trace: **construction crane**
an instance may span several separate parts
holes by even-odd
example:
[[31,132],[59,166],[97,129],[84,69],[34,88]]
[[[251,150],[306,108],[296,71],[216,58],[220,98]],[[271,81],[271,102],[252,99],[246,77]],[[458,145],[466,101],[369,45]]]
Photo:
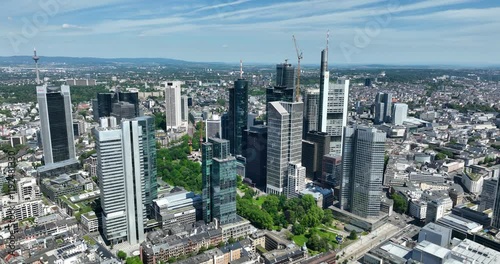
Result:
[[295,36],[293,34],[292,38],[293,36],[294,45],[296,50],[298,62],[297,69],[297,74],[296,93],[296,102],[299,102],[300,100],[300,78],[301,70],[300,65],[301,61],[303,58],[303,54],[301,50],[299,50]]

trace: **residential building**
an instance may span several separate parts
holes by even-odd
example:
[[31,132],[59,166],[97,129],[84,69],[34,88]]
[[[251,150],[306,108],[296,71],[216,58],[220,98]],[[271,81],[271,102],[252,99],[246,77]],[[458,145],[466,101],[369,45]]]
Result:
[[98,230],[98,219],[95,213],[95,212],[92,211],[81,215],[81,223],[86,232],[97,232]]
[[[16,184],[17,184],[16,188],[19,198],[19,202],[23,202],[27,201],[36,200],[41,198],[41,193],[40,188],[37,184],[37,182],[36,178],[30,177],[24,177],[17,180]],[[1,178],[5,179],[5,178],[2,174]]]

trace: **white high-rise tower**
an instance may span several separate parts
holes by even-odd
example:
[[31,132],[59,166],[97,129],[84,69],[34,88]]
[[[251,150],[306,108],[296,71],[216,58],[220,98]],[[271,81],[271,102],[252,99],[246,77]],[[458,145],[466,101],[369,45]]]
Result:
[[179,128],[182,124],[182,118],[181,95],[181,87],[182,81],[168,81],[163,83],[165,86],[166,115],[166,122],[167,130],[175,129]]

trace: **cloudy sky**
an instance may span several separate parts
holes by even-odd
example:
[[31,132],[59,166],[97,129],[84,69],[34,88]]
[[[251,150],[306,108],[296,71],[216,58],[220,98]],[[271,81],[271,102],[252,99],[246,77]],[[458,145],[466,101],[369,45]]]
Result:
[[29,55],[35,45],[41,56],[106,57],[159,57],[193,61],[226,62],[237,62],[241,59],[248,62],[275,63],[287,59],[297,61],[292,35],[296,36],[299,47],[303,51],[304,63],[312,64],[319,63],[320,52],[326,45],[326,34],[330,30],[330,58],[331,64],[488,64],[500,64],[500,1],[496,0],[84,0],[2,0],[0,15],[0,56]]

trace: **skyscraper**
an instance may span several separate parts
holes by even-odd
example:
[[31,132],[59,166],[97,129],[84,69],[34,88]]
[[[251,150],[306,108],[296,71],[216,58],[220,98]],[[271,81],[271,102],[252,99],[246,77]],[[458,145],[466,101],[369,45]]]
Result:
[[[302,173],[301,164],[302,148],[301,144],[303,119],[303,102],[269,102],[268,123],[267,158],[267,178],[266,191],[268,194],[285,195],[291,197],[295,194],[288,192],[295,186],[289,186],[289,177],[293,177],[302,174],[296,174],[296,172]],[[290,164],[294,166],[292,170],[289,169]],[[297,183],[296,186],[304,186],[300,183]],[[290,175],[290,171],[295,174]]]
[[377,124],[384,123],[382,122],[390,123],[392,119],[391,117],[392,113],[392,94],[390,93],[379,93],[376,95],[375,102],[375,118],[374,122]]
[[246,137],[245,139],[246,145],[244,149],[245,153],[246,163],[246,178],[251,179],[254,184],[259,188],[264,189],[266,185],[267,163],[267,127],[263,125],[255,125],[257,126],[252,126],[244,132]]
[[330,154],[330,136],[326,133],[314,131],[309,131],[306,136],[303,142],[302,165],[306,167],[307,171],[306,175],[312,179],[317,180],[321,177],[322,171],[323,156]]
[[182,81],[168,81],[163,83],[165,86],[166,113],[166,122],[167,130],[175,130],[181,126],[182,122],[181,96],[181,87]]
[[320,101],[321,105],[320,109],[319,130],[326,133],[330,136],[330,154],[337,155],[341,155],[342,151],[342,141],[343,129],[347,124],[349,84],[349,80],[344,79],[339,79],[336,83],[332,83],[324,86],[328,87],[320,91]]
[[479,211],[481,211],[481,212],[485,210],[494,208],[495,202],[497,195],[498,178],[494,177],[486,180],[484,180],[483,187],[480,197]]
[[146,182],[144,167],[144,161],[143,128],[138,124],[145,121],[131,120],[126,120],[121,123],[121,128],[117,127],[100,127],[95,129],[97,157],[97,172],[101,193],[101,200],[103,229],[104,236],[107,241],[114,244],[126,241],[133,245],[140,243],[144,241],[144,228],[146,221]]
[[243,141],[243,132],[246,128],[248,117],[248,81],[241,77],[234,82],[234,87],[229,89],[229,108],[228,112],[229,124],[228,133],[229,131],[228,139],[230,142],[230,150],[233,155],[243,155],[242,149]]
[[403,103],[397,103],[393,105],[392,114],[392,123],[395,125],[402,125],[405,120],[407,119],[408,105]]
[[118,91],[115,93],[97,93],[97,100],[93,102],[93,113],[94,119],[97,123],[101,117],[106,117],[113,116],[117,117],[118,121],[122,118],[131,118],[136,117],[140,115],[138,93],[136,92],[124,92]]
[[283,87],[291,88],[295,89],[295,69],[292,65],[285,62],[286,63],[277,64],[276,67],[276,86]]
[[208,118],[205,122],[205,136],[206,140],[211,137],[218,138],[222,138],[221,120],[219,116],[214,114],[210,120]]
[[45,166],[51,166],[55,163],[76,162],[75,145],[74,138],[72,114],[70,87],[65,84],[60,87],[51,87],[47,85],[37,86],[37,99],[39,107],[39,111],[41,127],[41,133]]
[[155,124],[155,118],[151,116],[143,116],[132,119],[138,121],[138,125],[142,128],[143,155],[145,191],[145,198],[144,202],[149,216],[152,216],[153,212],[152,211],[153,200],[158,197],[157,169],[156,156],[157,158],[156,145],[156,140],[155,133],[156,129]]
[[[493,227],[500,228],[500,182],[497,178],[496,182],[495,191],[493,191],[494,195],[493,212],[492,220],[492,224],[491,224]],[[489,185],[494,185],[494,182],[490,182]]]
[[344,133],[344,142],[342,158],[342,163],[343,169],[339,202],[340,208],[344,209],[364,218],[375,217],[379,216],[381,196],[384,162],[386,134],[373,128],[363,127],[346,127]]
[[329,88],[330,76],[329,78],[328,59],[328,44],[326,49],[322,50],[321,54],[320,77],[320,94],[319,105],[318,126],[318,130],[322,132],[326,132],[327,118],[328,111],[329,93],[330,93]]
[[236,159],[230,153],[230,145],[229,141],[223,139],[209,138],[207,142],[202,144],[202,180],[203,190],[202,194],[203,206],[203,220],[207,223],[214,221],[214,219],[218,219],[221,224],[225,224],[233,222],[237,219],[236,210]]
[[319,89],[313,89],[306,91],[305,95],[304,106],[304,121],[303,138],[306,138],[306,134],[310,131],[318,131],[318,117],[319,113],[320,91]]
[[189,117],[188,99],[188,97],[186,96],[181,96],[181,120],[187,122]]

